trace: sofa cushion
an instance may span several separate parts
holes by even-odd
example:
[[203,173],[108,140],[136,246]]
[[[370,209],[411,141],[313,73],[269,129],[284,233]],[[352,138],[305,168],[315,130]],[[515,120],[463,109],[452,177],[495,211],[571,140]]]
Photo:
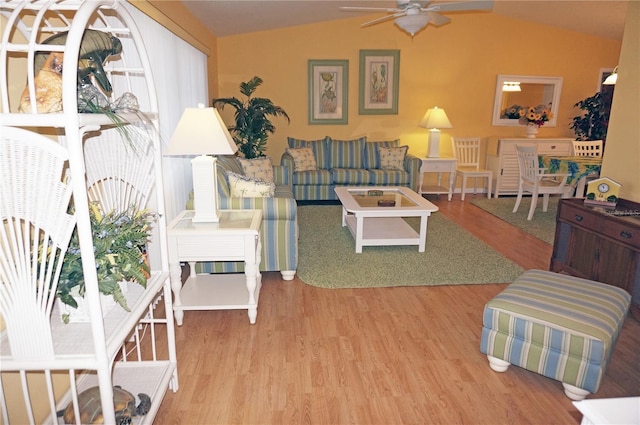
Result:
[[387,148],[379,146],[378,150],[380,165],[379,169],[390,170],[404,170],[404,159],[408,150],[408,146],[394,147]]
[[246,177],[232,172],[227,173],[231,196],[234,197],[272,197],[275,192],[275,184],[272,182],[267,182]]
[[399,140],[392,140],[390,141],[378,141],[368,142],[365,144],[364,165],[363,163],[364,168],[369,169],[380,169],[378,151],[378,147],[395,147],[399,146]]
[[367,170],[370,175],[369,184],[377,186],[404,186],[411,187],[410,175],[407,171],[401,170],[392,170],[373,169]]
[[368,170],[363,169],[343,168],[335,168],[330,170],[332,178],[334,184],[345,185],[365,185],[370,184],[371,180],[371,175]]
[[221,198],[231,196],[228,181],[227,172],[233,172],[239,175],[244,175],[244,172],[236,156],[232,155],[221,155],[216,157],[217,159],[217,182],[219,197]]
[[289,148],[311,147],[314,153],[316,160],[316,164],[318,168],[328,168],[329,157],[327,143],[327,137],[322,139],[314,140],[309,140],[297,139],[289,137],[287,140]]
[[325,169],[318,169],[314,170],[299,172],[295,172],[292,177],[293,185],[328,185],[332,184],[332,176],[330,171]]
[[221,156],[216,156],[217,160],[217,167],[223,169],[226,173],[226,171],[230,171],[240,175],[244,175],[244,171],[238,160],[238,157],[234,155],[219,155]]
[[244,175],[250,178],[269,182],[273,182],[274,180],[273,166],[271,158],[267,157],[261,157],[252,159],[239,158],[237,159],[241,166],[244,172]]
[[329,158],[328,169],[341,168],[345,168],[358,169],[363,168],[364,160],[364,149],[366,141],[366,137],[350,140],[338,140],[328,137],[327,139]]
[[294,172],[312,171],[317,169],[317,163],[313,151],[311,147],[302,147],[298,148],[289,148],[285,151],[293,158],[294,164]]

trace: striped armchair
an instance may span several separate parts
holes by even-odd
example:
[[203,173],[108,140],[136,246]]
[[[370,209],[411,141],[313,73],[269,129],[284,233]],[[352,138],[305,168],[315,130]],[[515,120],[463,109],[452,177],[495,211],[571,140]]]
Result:
[[401,169],[391,169],[381,166],[379,148],[399,148],[399,140],[367,142],[366,137],[350,140],[337,140],[328,136],[318,140],[305,140],[288,138],[288,148],[312,147],[317,167],[313,170],[295,171],[295,160],[286,150],[281,159],[281,164],[292,170],[292,187],[295,200],[333,200],[337,199],[334,189],[340,186],[404,186],[417,192],[419,185],[421,159],[408,153],[404,157]]
[[[221,209],[257,209],[262,210],[263,221],[260,231],[262,245],[260,271],[280,271],[284,280],[292,280],[296,272],[298,256],[298,237],[297,204],[293,197],[291,186],[291,169],[284,166],[274,166],[274,180],[276,184],[275,195],[271,197],[231,197],[226,172],[230,171],[237,174],[244,175],[243,169],[235,156],[217,156],[218,190]],[[197,265],[195,270],[199,273],[214,273],[241,272],[245,269],[243,262],[204,262]],[[186,209],[193,209],[193,192],[191,194]]]

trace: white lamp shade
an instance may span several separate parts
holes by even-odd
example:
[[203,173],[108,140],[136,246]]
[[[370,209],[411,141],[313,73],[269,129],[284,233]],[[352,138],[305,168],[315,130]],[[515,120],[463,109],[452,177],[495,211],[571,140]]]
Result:
[[421,127],[429,129],[452,128],[452,126],[444,110],[439,108],[436,106],[426,112],[419,125]]
[[233,154],[237,151],[237,147],[225,124],[215,108],[202,106],[197,108],[186,108],[182,116],[165,152],[165,155],[189,155],[193,156],[210,154],[217,155],[226,155]]
[[396,25],[408,33],[412,36],[426,26],[429,22],[430,18],[425,14],[407,14],[407,15],[399,17],[394,20]]
[[604,80],[603,84],[606,85],[615,85],[617,81],[617,73],[618,67],[616,66],[611,74]]

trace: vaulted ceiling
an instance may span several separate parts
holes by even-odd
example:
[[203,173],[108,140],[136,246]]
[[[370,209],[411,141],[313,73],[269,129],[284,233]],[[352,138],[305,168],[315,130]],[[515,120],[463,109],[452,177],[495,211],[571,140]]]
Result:
[[[258,1],[242,0],[181,0],[189,10],[201,20],[213,34],[219,37],[300,25],[338,19],[352,18],[359,14],[363,16],[363,21],[371,16],[371,12],[345,12],[340,10],[339,6],[354,6],[395,7],[397,2],[386,0],[263,0]],[[613,39],[622,39],[627,6],[627,0],[496,0],[492,12],[503,15]]]

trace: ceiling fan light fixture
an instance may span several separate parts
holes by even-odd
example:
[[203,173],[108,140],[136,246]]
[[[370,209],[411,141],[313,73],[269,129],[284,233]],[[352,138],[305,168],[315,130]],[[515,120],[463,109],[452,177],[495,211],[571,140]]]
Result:
[[394,20],[396,25],[400,28],[408,33],[412,36],[426,26],[429,22],[430,18],[425,14],[407,14],[407,15],[399,17]]

